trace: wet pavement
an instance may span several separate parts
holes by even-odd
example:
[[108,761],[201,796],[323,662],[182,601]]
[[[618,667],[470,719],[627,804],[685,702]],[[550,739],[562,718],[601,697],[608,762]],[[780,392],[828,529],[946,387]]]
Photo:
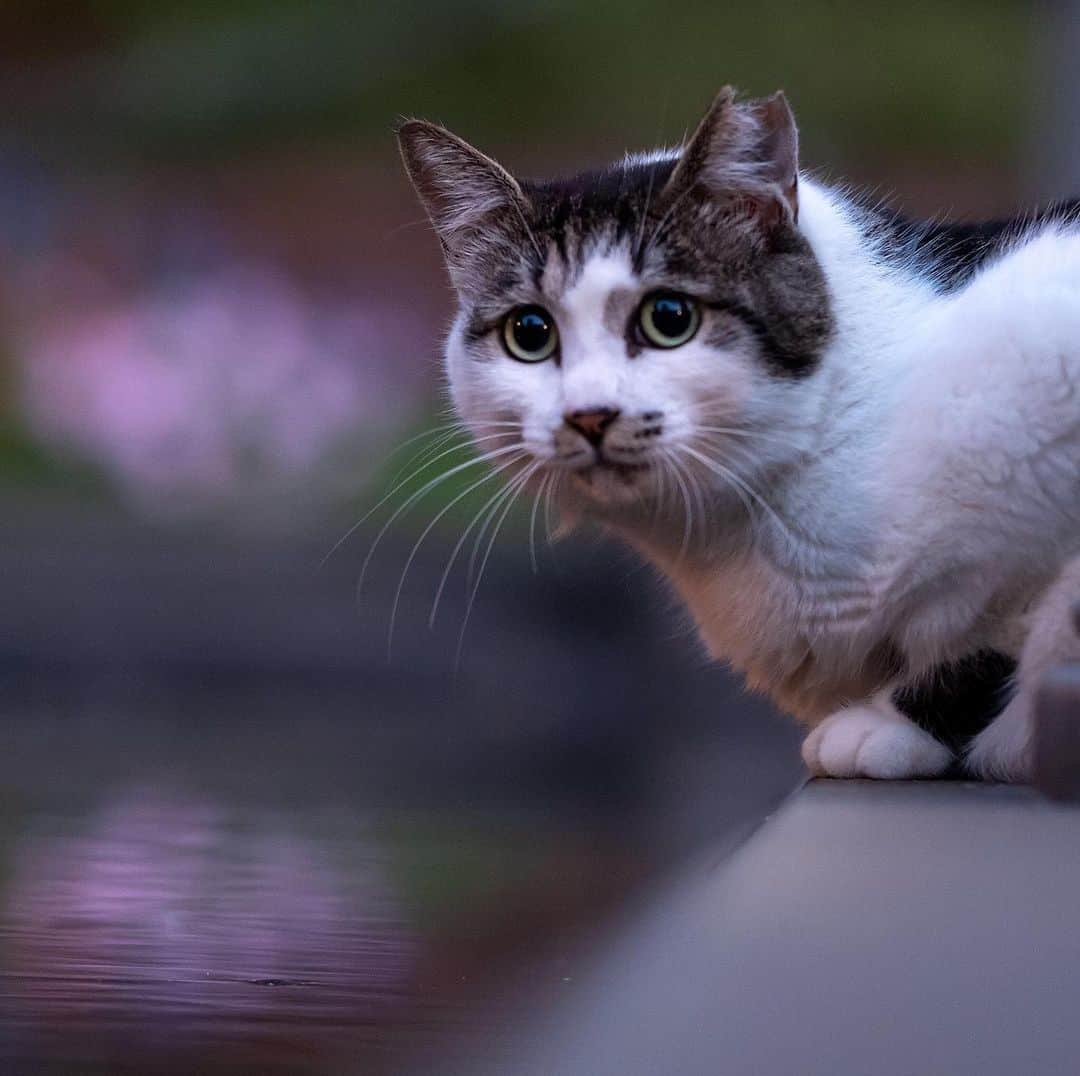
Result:
[[421,611],[443,567],[438,554],[415,565],[418,601],[403,605],[393,658],[386,657],[385,629],[397,574],[377,578],[366,606],[356,609],[354,557],[320,572],[315,547],[202,541],[84,521],[75,527],[7,526],[0,539],[6,598],[0,617],[0,683],[4,744],[0,760],[0,1058],[4,1072],[402,1072],[506,1032],[526,1010],[572,986],[587,948],[638,894],[694,850],[752,824],[798,780],[795,731],[702,662],[644,575],[603,547],[573,553],[535,578],[515,556],[494,557],[458,671],[452,655],[466,594],[448,595],[447,631],[428,633]]

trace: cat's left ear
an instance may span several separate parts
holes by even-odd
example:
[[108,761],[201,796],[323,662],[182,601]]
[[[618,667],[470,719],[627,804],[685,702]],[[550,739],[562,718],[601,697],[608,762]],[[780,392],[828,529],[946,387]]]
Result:
[[397,128],[398,142],[405,167],[441,242],[452,279],[460,285],[471,257],[477,253],[476,240],[499,226],[500,220],[513,227],[520,226],[528,209],[526,197],[515,179],[498,163],[441,126],[420,120],[407,120]]
[[690,188],[700,189],[706,196],[721,201],[734,201],[746,207],[764,224],[772,226],[787,221],[794,225],[798,217],[798,134],[794,116],[784,93],[780,91],[767,98],[737,103],[732,87],[726,87],[717,97],[683,150],[678,163],[667,185],[669,193],[678,195]]

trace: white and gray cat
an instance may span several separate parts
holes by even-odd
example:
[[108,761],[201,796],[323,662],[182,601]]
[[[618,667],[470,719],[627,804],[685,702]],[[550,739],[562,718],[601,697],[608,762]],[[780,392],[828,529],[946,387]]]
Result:
[[[457,413],[516,484],[552,492],[565,516],[591,516],[660,567],[689,607],[707,649],[811,728],[802,752],[812,773],[841,777],[905,778],[938,776],[954,763],[949,709],[963,692],[963,680],[932,715],[935,686],[960,670],[1016,671],[999,715],[961,751],[968,773],[1021,781],[1030,774],[1032,694],[1050,664],[1080,655],[1068,610],[1080,596],[1080,230],[1066,205],[1015,226],[916,225],[804,177],[798,170],[796,123],[783,95],[743,103],[725,89],[685,145],[557,182],[524,182],[440,126],[409,120],[398,129],[405,164],[439,236],[460,305],[445,351]],[[920,710],[945,729],[937,738],[907,716]]]

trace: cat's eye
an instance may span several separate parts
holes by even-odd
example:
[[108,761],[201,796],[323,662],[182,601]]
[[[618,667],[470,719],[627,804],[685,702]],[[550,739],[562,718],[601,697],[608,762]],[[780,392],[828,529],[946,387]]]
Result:
[[640,307],[638,316],[641,333],[648,344],[660,348],[675,348],[687,343],[696,333],[700,324],[700,311],[693,299],[675,292],[657,292],[646,298]]
[[509,314],[503,325],[503,339],[507,350],[511,357],[523,362],[535,363],[544,361],[553,355],[558,345],[558,332],[554,319],[544,308],[537,305],[530,305],[516,309]]

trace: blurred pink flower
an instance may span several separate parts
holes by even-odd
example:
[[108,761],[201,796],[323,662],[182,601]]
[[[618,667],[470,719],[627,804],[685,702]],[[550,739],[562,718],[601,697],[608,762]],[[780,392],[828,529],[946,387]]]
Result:
[[386,329],[407,319],[334,303],[311,301],[285,279],[267,272],[233,267],[120,304],[30,326],[21,349],[25,411],[35,432],[45,440],[98,461],[135,495],[148,500],[180,494],[222,496],[248,483],[294,478],[316,468],[331,450],[355,436],[387,425],[396,416],[387,407],[388,375],[401,344]]

